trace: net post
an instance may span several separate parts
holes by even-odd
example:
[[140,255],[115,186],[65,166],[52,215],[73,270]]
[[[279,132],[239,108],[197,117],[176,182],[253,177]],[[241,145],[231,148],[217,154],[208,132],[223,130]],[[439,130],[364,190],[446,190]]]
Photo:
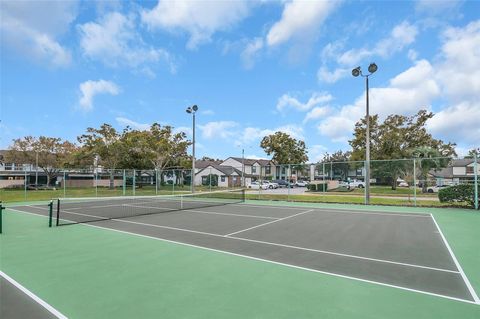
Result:
[[56,226],[59,226],[60,212],[60,199],[57,199],[57,203],[56,216]]
[[49,228],[53,227],[52,226],[53,212],[53,201],[52,199],[48,205],[49,209]]
[[3,213],[2,213],[5,208],[4,206],[3,208],[2,201],[0,201],[0,234],[2,234],[3,228],[3,222],[2,224],[3,217]]
[[479,203],[478,184],[478,162],[477,164],[478,156],[476,152],[474,154],[474,201],[475,201],[474,205],[476,210],[480,209],[479,208]]

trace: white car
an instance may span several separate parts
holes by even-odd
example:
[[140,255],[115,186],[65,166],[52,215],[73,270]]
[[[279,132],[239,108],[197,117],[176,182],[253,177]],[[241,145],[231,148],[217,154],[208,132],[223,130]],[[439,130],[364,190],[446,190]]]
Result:
[[263,179],[262,184],[267,185],[269,189],[276,189],[280,186],[277,183],[265,180],[264,181]]
[[247,185],[248,188],[253,189],[261,189],[265,190],[268,189],[268,185],[266,184],[259,183],[258,181],[254,181]]
[[449,185],[435,185],[437,186],[432,186],[427,188],[427,192],[430,193],[438,193],[440,189],[445,188],[451,186]]
[[308,182],[303,180],[298,180],[295,182],[295,186],[300,187],[304,187],[308,186]]
[[357,180],[352,180],[348,182],[348,185],[351,187],[360,188],[364,188],[365,186],[365,182]]
[[409,184],[408,183],[404,181],[400,181],[398,184],[398,187],[409,187]]

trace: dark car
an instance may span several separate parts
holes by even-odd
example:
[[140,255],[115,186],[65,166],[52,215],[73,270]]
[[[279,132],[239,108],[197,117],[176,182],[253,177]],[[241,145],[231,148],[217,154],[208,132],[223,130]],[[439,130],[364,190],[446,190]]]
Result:
[[30,184],[28,185],[27,186],[27,190],[55,190],[55,187],[50,186],[45,184]]
[[293,188],[294,186],[294,184],[292,183],[289,184],[288,181],[282,180],[273,180],[272,182],[276,183],[280,186],[278,187],[288,187]]

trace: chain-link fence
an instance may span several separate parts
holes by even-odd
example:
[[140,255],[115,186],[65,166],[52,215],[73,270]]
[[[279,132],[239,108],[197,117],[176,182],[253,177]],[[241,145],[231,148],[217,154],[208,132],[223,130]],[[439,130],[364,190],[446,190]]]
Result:
[[[37,171],[0,171],[0,200],[7,201],[43,200],[61,197],[85,197],[163,195],[243,188],[247,189],[247,200],[275,200],[309,202],[321,202],[364,204],[369,198],[369,204],[412,206],[443,206],[478,207],[480,162],[474,158],[443,158],[416,158],[392,160],[371,160],[369,164],[364,161],[345,161],[293,164],[277,164],[271,161],[258,161],[250,160],[242,165],[231,166],[217,163],[196,168],[195,175],[188,169],[140,170],[134,169],[119,169],[111,170],[102,168]],[[370,182],[366,181],[365,177],[368,167],[370,171]]]

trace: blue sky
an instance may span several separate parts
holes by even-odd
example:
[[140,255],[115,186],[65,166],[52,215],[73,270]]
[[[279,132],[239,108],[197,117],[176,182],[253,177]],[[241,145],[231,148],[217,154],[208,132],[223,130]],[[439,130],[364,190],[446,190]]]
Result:
[[364,81],[351,76],[351,69],[359,65],[366,69],[372,61],[380,68],[370,79],[371,112],[383,118],[390,114],[412,115],[423,107],[436,113],[427,128],[437,138],[457,143],[459,155],[480,144],[480,1],[169,1],[17,1],[1,0],[0,148],[7,148],[13,138],[29,135],[57,136],[74,141],[87,128],[109,123],[120,129],[128,125],[134,128],[143,128],[154,122],[171,125],[191,136],[191,118],[185,111],[186,107],[197,103],[197,154],[222,158],[241,155],[242,147],[248,157],[267,157],[258,145],[263,136],[279,130],[306,141],[311,162],[317,160],[327,151],[348,150],[354,124],[365,114]]

